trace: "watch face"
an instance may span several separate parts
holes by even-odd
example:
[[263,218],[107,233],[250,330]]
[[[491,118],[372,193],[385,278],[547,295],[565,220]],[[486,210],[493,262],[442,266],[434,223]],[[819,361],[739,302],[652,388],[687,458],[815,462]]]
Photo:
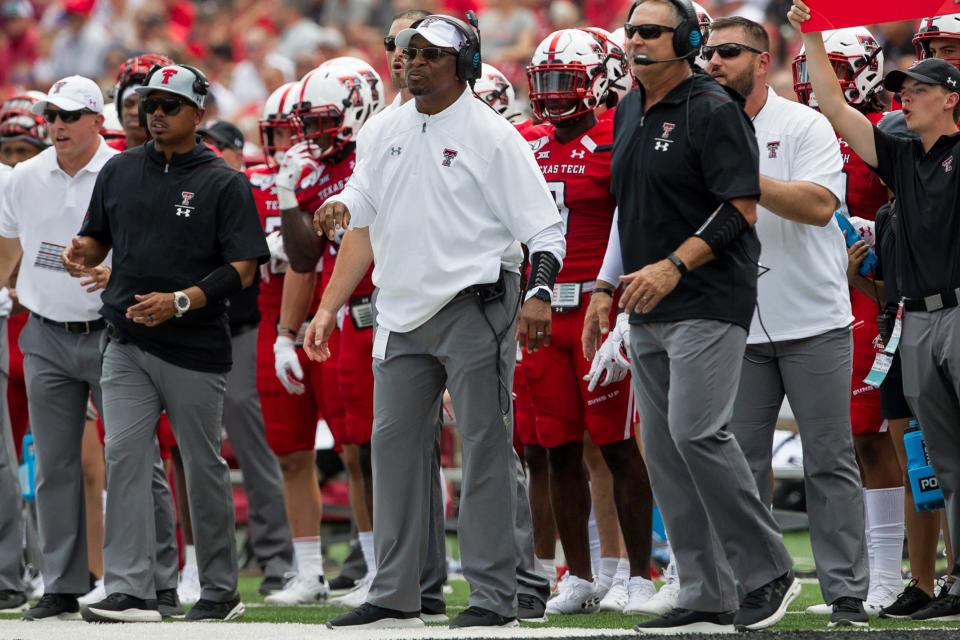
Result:
[[189,306],[189,298],[184,295],[180,296],[176,296],[175,303],[177,308],[182,311],[187,309]]

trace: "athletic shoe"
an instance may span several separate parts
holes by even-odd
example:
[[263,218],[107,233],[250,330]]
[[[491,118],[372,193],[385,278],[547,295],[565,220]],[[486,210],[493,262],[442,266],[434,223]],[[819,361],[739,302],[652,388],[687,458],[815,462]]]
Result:
[[862,600],[853,597],[846,596],[838,598],[832,605],[833,610],[827,627],[866,627],[869,621],[869,617],[864,609]]
[[643,606],[651,600],[657,593],[654,583],[650,580],[640,576],[630,577],[627,583],[627,590],[628,598],[623,610],[633,609]]
[[332,596],[341,596],[351,591],[356,587],[358,580],[352,577],[345,576],[341,574],[331,580],[328,585],[330,594]]
[[199,580],[198,567],[194,564],[185,564],[181,572],[178,588],[178,596],[180,603],[186,606],[191,606],[196,604],[201,598],[201,586]]
[[517,619],[513,617],[506,617],[486,609],[474,606],[470,606],[459,614],[450,624],[449,628],[454,629],[476,627],[493,627],[508,628],[520,626]]
[[81,607],[89,606],[91,604],[99,602],[106,599],[107,595],[104,584],[103,578],[96,580],[93,589],[83,596],[78,598],[78,602]]
[[600,601],[599,606],[599,611],[612,611],[622,613],[627,604],[629,597],[626,580],[615,578],[610,588]]
[[913,579],[907,586],[903,592],[899,595],[894,603],[882,609],[878,616],[882,618],[889,618],[898,619],[909,618],[912,614],[916,613],[928,605],[933,599],[921,589],[916,586],[918,583],[917,579]]
[[190,622],[200,622],[229,621],[241,618],[246,610],[238,595],[231,600],[226,602],[216,602],[201,598],[190,610],[185,617],[185,621]]
[[298,574],[288,582],[283,589],[266,597],[265,603],[271,605],[283,605],[287,606],[324,603],[329,598],[329,590],[323,576],[305,576]]
[[718,613],[714,612],[701,612],[680,608],[676,608],[659,617],[635,626],[634,630],[641,634],[660,635],[675,635],[695,633],[726,634],[732,634],[737,632],[734,623],[735,614],[731,612]]
[[877,617],[885,607],[892,605],[897,600],[898,594],[898,590],[902,588],[902,583],[893,588],[884,585],[880,585],[869,591],[866,601],[864,603],[864,608],[870,617]]
[[374,576],[373,574],[368,574],[359,581],[354,589],[343,595],[329,600],[330,605],[343,607],[353,609],[357,608],[366,601]]
[[0,590],[0,611],[7,613],[19,613],[24,611],[29,608],[26,596],[23,591],[7,590]]
[[934,599],[926,606],[910,616],[910,620],[923,621],[953,621],[960,620],[960,596],[955,595],[947,594]]
[[279,576],[265,576],[258,587],[258,593],[261,595],[266,596],[283,589],[286,581],[285,577]]
[[810,615],[827,616],[832,615],[833,611],[833,607],[829,604],[823,603],[818,604],[809,606],[805,609],[805,613]]
[[340,615],[327,622],[327,628],[334,629],[389,628],[409,628],[424,627],[424,622],[419,616],[419,612],[405,612],[379,607],[368,603],[364,604],[354,610]]
[[518,621],[523,622],[537,623],[540,622],[546,622],[546,604],[543,598],[535,594],[517,593],[518,609]]
[[587,581],[573,575],[564,580],[557,594],[546,603],[546,614],[551,615],[558,614],[562,615],[571,614],[593,613],[597,611],[599,607],[600,597],[596,581]]
[[444,603],[441,603],[437,605],[427,605],[422,603],[419,618],[425,623],[449,623],[449,618],[446,612],[446,607]]
[[622,613],[629,615],[649,615],[662,616],[678,607],[680,588],[679,580],[675,566],[672,562],[663,573],[665,580],[659,591],[645,602],[635,604],[629,602]]
[[76,597],[72,595],[63,594],[45,593],[35,606],[23,612],[22,619],[26,621],[69,620],[80,620],[81,618],[79,606]]
[[161,590],[157,592],[157,608],[162,618],[166,618],[181,619],[185,616],[185,612],[179,600],[176,588]]
[[789,606],[799,595],[801,591],[801,585],[791,570],[780,577],[752,591],[745,596],[735,617],[735,625],[738,630],[759,630],[772,626],[780,621],[784,616]]
[[113,623],[117,622],[134,623],[161,622],[162,618],[157,608],[150,606],[146,600],[121,593],[114,593],[109,595],[103,600],[89,605],[82,610],[82,616],[85,621],[93,623]]

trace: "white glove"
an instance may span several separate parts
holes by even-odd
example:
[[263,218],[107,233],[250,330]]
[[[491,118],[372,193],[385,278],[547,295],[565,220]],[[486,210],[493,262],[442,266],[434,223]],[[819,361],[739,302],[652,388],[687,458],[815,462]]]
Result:
[[275,372],[278,379],[289,394],[300,395],[304,393],[305,389],[304,385],[298,381],[303,380],[303,371],[296,350],[294,341],[289,336],[278,336],[274,344],[275,364]]
[[272,259],[281,262],[288,262],[288,261],[284,248],[282,235],[280,230],[276,230],[266,236],[266,241],[270,255]]
[[317,162],[313,157],[306,143],[299,143],[286,152],[279,169],[276,181],[278,201],[281,210],[289,209],[297,207],[295,192],[297,186],[303,178],[313,172],[318,166]]
[[624,379],[629,371],[629,354],[620,354],[629,332],[629,316],[625,312],[618,316],[615,326],[596,353],[592,363],[590,371],[583,379],[589,381],[588,391],[593,392],[598,385],[604,387]]

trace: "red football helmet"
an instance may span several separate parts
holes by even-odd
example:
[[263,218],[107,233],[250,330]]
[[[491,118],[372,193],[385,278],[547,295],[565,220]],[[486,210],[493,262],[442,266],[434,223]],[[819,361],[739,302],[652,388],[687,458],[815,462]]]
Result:
[[[949,14],[922,19],[920,28],[913,38],[913,42],[917,59],[921,60],[935,56],[931,52],[930,45],[931,41],[942,39],[955,41],[954,44],[960,45],[960,14]],[[946,61],[960,68],[960,54],[956,57],[944,57]]]
[[50,145],[49,130],[43,116],[32,112],[31,107],[38,101],[38,97],[25,94],[19,94],[5,101],[0,107],[0,139],[22,139],[42,149]]
[[162,54],[147,53],[129,58],[119,65],[116,79],[113,89],[113,96],[118,113],[122,112],[122,99],[124,90],[130,86],[139,86],[145,83],[148,73],[155,65],[163,67],[175,64],[173,60]]

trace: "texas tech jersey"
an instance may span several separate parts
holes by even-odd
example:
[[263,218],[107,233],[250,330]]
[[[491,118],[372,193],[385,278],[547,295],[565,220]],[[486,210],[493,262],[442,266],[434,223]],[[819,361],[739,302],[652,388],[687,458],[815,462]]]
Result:
[[567,143],[560,143],[555,137],[556,127],[548,123],[527,128],[521,134],[529,142],[559,210],[563,222],[567,245],[563,266],[557,282],[582,282],[595,280],[603,259],[616,205],[610,190],[610,168],[613,137],[613,118],[604,118],[584,135]]
[[[888,201],[887,189],[877,175],[847,143],[843,138],[838,135],[843,163],[843,168],[846,178],[846,206],[850,216],[871,220],[875,220],[876,214],[880,207]],[[883,114],[878,112],[865,114],[872,124],[876,125],[880,120]]]

